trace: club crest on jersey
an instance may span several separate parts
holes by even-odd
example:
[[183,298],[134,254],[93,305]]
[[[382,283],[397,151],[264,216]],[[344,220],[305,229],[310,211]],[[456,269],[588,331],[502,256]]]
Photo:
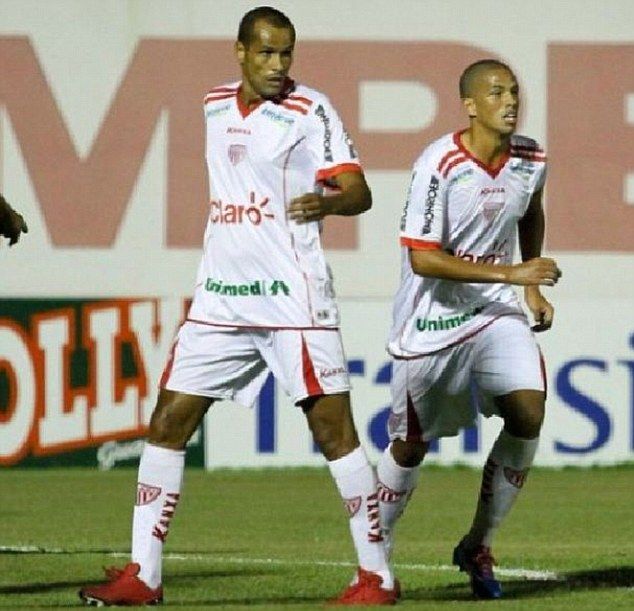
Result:
[[137,487],[136,500],[136,506],[148,505],[158,498],[161,493],[161,487],[153,486],[142,483],[139,482]]
[[357,514],[361,506],[361,497],[357,496],[350,499],[344,499],[343,504],[348,513],[350,517],[352,517]]
[[242,144],[230,144],[228,151],[228,156],[231,163],[235,166],[237,165],[245,159],[247,151],[246,145]]
[[505,204],[505,187],[483,187],[480,191],[480,196],[487,197],[482,204],[482,214],[489,224],[493,221]]
[[482,213],[486,221],[490,223],[494,220],[500,211],[504,206],[504,201],[489,200],[484,202],[482,208]]

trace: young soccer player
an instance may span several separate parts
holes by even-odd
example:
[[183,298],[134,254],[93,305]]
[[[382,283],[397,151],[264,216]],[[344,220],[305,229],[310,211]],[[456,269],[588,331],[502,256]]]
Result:
[[[378,464],[380,510],[387,544],[391,549],[394,524],[403,511],[417,483],[419,468],[431,439],[456,435],[460,429],[474,425],[474,414],[470,400],[472,383],[478,391],[480,411],[486,416],[498,414],[505,422],[486,462],[478,504],[471,528],[454,550],[453,562],[469,574],[474,595],[481,598],[499,598],[502,592],[493,572],[492,540],[522,487],[537,448],[544,412],[546,389],[542,356],[512,285],[524,286],[524,299],[537,323],[536,331],[551,328],[554,307],[541,295],[540,286],[554,286],[561,274],[554,260],[541,257],[544,226],[542,195],[546,172],[546,156],[535,140],[515,134],[520,102],[518,81],[509,66],[496,60],[482,60],[467,67],[460,79],[460,95],[469,120],[469,128],[439,138],[425,149],[416,162],[401,225],[402,265],[401,282],[395,299],[389,349],[394,358],[392,388],[393,406],[388,425],[391,442]],[[522,263],[512,263],[518,235]]]

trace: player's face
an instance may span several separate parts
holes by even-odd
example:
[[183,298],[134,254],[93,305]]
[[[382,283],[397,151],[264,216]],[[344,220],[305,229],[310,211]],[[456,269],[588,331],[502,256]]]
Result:
[[517,124],[519,107],[519,87],[515,75],[502,67],[485,70],[476,77],[472,87],[472,96],[465,99],[464,103],[473,121],[490,130],[503,135],[509,135],[514,133]]
[[269,98],[278,95],[283,87],[292,63],[294,43],[292,30],[285,28],[279,28],[261,20],[255,23],[250,43],[246,46],[239,42],[236,43],[236,53],[242,69],[243,87],[247,94],[255,98]]

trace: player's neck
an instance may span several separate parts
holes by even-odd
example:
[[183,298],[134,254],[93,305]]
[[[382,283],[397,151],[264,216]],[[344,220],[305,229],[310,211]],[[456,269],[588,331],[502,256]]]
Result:
[[462,133],[461,138],[462,145],[477,159],[485,165],[495,167],[506,156],[510,148],[510,141],[511,135],[500,134],[491,130],[485,129],[478,125],[473,123],[470,127]]
[[243,80],[240,86],[238,91],[238,95],[244,105],[248,108],[259,105],[263,101],[263,97],[258,94]]

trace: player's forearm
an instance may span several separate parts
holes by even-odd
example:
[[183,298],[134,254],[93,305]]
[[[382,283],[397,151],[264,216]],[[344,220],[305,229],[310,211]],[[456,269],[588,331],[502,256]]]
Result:
[[508,283],[511,266],[470,262],[441,251],[410,251],[410,259],[413,271],[418,275],[460,282],[491,283]]
[[356,184],[348,186],[345,190],[337,194],[326,197],[329,204],[329,214],[334,215],[352,216],[360,214],[370,209],[372,204],[372,197],[369,188],[364,184]]
[[542,256],[541,255],[545,229],[545,219],[543,211],[540,207],[539,209],[521,219],[518,224],[518,233],[521,256],[523,261],[527,261],[534,258]]

